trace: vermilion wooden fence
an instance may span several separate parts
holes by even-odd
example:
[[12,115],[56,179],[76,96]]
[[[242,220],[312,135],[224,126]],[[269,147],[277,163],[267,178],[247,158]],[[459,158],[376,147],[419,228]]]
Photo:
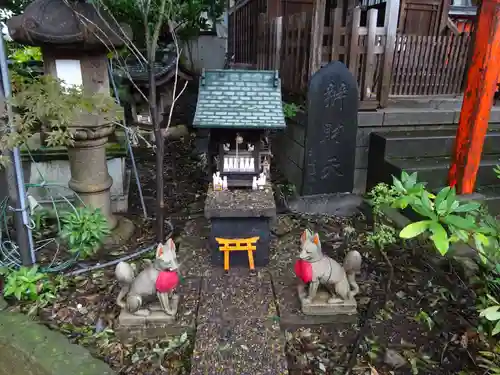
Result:
[[471,38],[469,34],[459,34],[461,35],[438,36],[397,35],[395,53],[393,64],[390,94],[400,96],[460,94],[463,90],[464,78],[468,61],[468,52]]

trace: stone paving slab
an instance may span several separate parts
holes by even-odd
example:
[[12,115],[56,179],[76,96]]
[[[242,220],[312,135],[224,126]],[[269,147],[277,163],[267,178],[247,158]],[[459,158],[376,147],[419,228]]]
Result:
[[132,338],[155,338],[173,335],[179,335],[187,331],[194,331],[196,327],[196,314],[198,309],[200,292],[201,278],[187,278],[183,280],[178,289],[179,297],[179,305],[175,321],[171,322],[167,321],[156,321],[153,319],[129,319],[121,320],[117,326],[116,330],[121,340],[126,341]]
[[177,257],[180,264],[180,272],[183,277],[201,277],[210,276],[213,270],[211,263],[211,255],[207,245],[207,240],[202,238],[184,236],[178,239],[176,243],[177,247]]
[[208,237],[210,233],[210,225],[207,219],[200,217],[187,222],[180,236],[174,240],[177,246],[177,257],[180,264],[180,272],[183,277],[200,277],[209,276],[212,272],[213,268],[211,264],[211,255],[208,246]]
[[287,375],[288,371],[284,345],[285,341],[277,321],[266,319],[239,319],[225,322],[209,322],[200,324],[197,329],[197,335],[192,360],[191,375]]
[[270,276],[268,272],[258,270],[253,275],[248,269],[240,268],[233,268],[227,273],[222,270],[215,269],[210,277],[204,278],[201,289],[200,300],[200,306],[198,312],[198,322],[203,323],[210,321],[221,321],[250,318],[271,319],[277,319],[277,311],[274,298]]
[[65,374],[70,375],[112,375],[116,374],[107,364],[93,357],[89,351],[81,346],[70,343],[64,335],[56,331],[52,330],[23,314],[3,311],[0,314],[0,374],[19,374],[28,375],[32,374],[55,375]]

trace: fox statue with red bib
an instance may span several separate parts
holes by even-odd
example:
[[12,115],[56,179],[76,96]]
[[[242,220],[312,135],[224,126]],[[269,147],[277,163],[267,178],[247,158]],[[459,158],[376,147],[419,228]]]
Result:
[[156,251],[156,258],[151,264],[136,276],[131,265],[125,262],[118,263],[115,270],[115,276],[122,287],[116,301],[117,305],[132,314],[142,316],[147,316],[151,314],[151,310],[147,308],[142,308],[147,300],[158,298],[161,308],[167,315],[175,316],[179,298],[176,292],[176,288],[179,284],[178,265],[176,254],[176,247],[172,239],[169,239],[165,245],[159,244]]
[[311,303],[316,296],[319,286],[323,285],[332,297],[328,299],[328,303],[333,303],[344,301],[353,300],[355,295],[360,291],[354,276],[360,271],[362,260],[361,255],[357,250],[349,251],[345,257],[343,266],[322,252],[318,233],[313,233],[307,228],[301,236],[301,251],[299,257],[295,264],[295,273],[308,288],[303,303]]

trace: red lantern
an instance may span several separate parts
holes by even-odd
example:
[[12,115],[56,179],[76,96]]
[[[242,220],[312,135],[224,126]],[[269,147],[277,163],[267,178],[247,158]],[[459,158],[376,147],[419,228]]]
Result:
[[176,288],[179,283],[179,277],[177,273],[178,272],[170,271],[162,271],[158,276],[156,280],[156,290],[161,293],[166,293],[171,291]]
[[296,276],[300,278],[306,284],[312,281],[312,267],[311,263],[308,262],[301,259],[300,259],[296,261],[294,268]]

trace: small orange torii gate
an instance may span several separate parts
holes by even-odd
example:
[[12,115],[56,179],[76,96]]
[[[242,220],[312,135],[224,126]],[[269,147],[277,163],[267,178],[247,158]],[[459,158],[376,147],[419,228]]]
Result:
[[467,80],[457,133],[454,148],[453,157],[449,172],[449,186],[456,186],[458,194],[473,194],[477,175],[480,163],[484,141],[488,128],[489,119],[500,72],[500,0],[482,0],[478,13],[473,41],[473,53],[471,63],[467,76]]
[[256,244],[260,237],[256,237],[247,238],[239,239],[234,239],[220,238],[216,237],[215,239],[219,245],[219,250],[224,253],[224,270],[228,271],[230,267],[230,251],[246,251],[248,256],[249,266],[250,270],[255,270],[254,257],[253,251],[256,251]]

